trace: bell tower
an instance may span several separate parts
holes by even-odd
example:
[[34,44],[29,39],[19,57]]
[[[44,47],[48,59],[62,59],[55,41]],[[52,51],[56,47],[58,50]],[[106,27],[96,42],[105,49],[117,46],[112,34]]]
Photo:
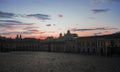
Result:
[[67,34],[71,34],[69,29],[67,32]]

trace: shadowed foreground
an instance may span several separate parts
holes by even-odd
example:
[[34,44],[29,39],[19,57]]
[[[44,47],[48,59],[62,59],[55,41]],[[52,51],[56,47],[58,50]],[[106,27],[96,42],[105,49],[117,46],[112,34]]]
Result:
[[108,57],[97,56],[83,55],[78,54],[64,53],[58,53],[42,52],[12,52],[8,53],[0,53],[0,72],[120,72],[120,57],[114,57],[116,56],[112,57],[108,58]]

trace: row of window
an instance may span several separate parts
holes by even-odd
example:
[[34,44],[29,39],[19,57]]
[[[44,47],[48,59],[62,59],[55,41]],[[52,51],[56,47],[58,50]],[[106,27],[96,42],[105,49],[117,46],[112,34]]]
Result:
[[85,40],[87,41],[81,41],[77,44],[80,46],[83,47],[120,47],[120,40],[119,39],[116,39],[112,40],[104,40],[90,41]]

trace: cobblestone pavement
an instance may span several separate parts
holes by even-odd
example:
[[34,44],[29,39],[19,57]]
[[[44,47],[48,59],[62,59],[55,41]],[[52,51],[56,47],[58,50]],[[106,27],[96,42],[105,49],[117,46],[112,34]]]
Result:
[[117,56],[111,57],[98,56],[88,55],[84,55],[68,53],[60,53],[44,52],[12,52],[8,53],[0,53],[0,72],[120,72],[120,57],[115,57]]

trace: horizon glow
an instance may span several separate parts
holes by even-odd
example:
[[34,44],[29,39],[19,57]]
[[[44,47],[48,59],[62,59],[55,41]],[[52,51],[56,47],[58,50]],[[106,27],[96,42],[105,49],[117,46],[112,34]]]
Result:
[[15,38],[17,34],[22,34],[22,36],[23,38],[28,37],[33,37],[39,39],[44,39],[49,36],[54,36],[52,37],[57,38],[61,32],[63,34],[66,33],[68,29],[69,31],[70,29],[71,33],[77,33],[79,37],[80,36],[87,36],[100,35],[111,34],[120,31],[120,21],[120,17],[119,15],[120,11],[119,6],[120,8],[120,1],[118,0],[0,0],[0,35],[3,36],[8,37]]

